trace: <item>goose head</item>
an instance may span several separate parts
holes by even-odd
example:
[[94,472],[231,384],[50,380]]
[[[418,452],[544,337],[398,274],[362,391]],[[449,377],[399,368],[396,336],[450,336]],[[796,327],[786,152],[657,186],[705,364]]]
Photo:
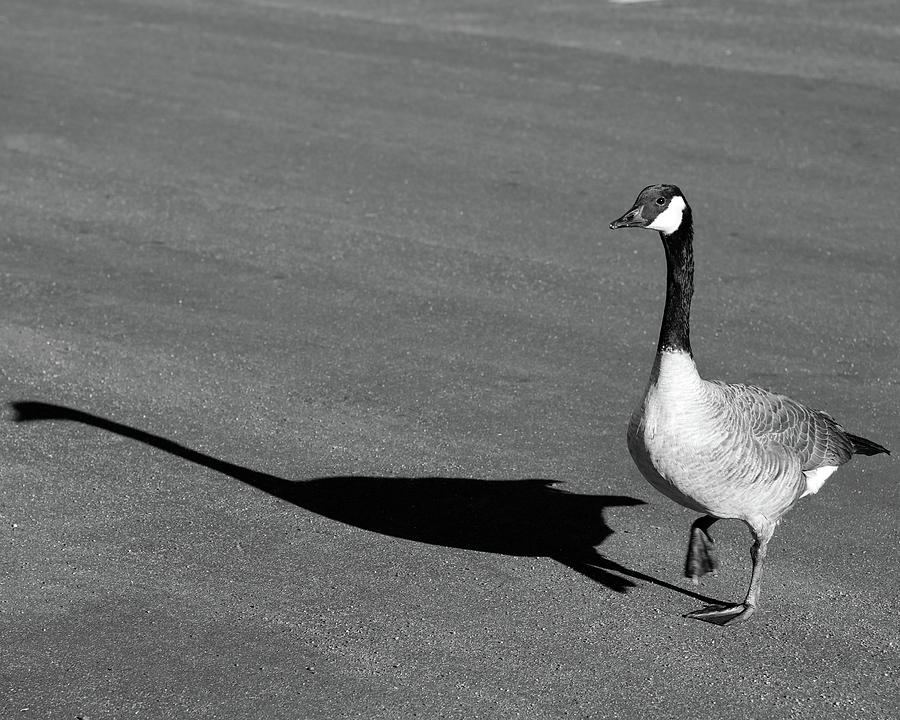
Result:
[[659,231],[664,236],[671,235],[678,231],[689,216],[690,209],[680,189],[676,185],[659,184],[646,187],[641,191],[630,210],[616,220],[610,223],[610,229],[629,228],[642,228]]

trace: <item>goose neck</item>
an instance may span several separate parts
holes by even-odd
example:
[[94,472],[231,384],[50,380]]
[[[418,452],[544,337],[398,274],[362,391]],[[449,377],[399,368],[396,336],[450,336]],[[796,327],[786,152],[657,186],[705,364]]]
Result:
[[692,353],[690,343],[690,312],[693,288],[694,263],[692,242],[693,234],[689,208],[678,230],[669,235],[661,234],[667,260],[667,284],[665,306],[659,337],[658,352],[672,351]]

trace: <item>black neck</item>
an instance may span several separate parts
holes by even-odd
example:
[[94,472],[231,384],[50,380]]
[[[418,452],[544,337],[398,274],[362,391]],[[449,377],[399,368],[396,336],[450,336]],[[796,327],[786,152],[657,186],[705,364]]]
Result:
[[659,337],[658,352],[669,351],[681,351],[691,354],[690,337],[690,309],[693,290],[693,278],[694,266],[692,242],[693,238],[692,221],[690,207],[685,207],[681,226],[671,235],[661,234],[667,261],[667,286],[665,306]]

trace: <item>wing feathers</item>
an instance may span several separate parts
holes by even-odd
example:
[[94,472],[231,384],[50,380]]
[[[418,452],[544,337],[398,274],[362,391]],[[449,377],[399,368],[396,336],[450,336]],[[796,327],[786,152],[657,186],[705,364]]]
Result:
[[853,440],[833,418],[824,412],[813,410],[785,396],[751,385],[717,383],[711,383],[723,397],[723,407],[740,433],[748,435],[765,449],[776,445],[798,459],[803,472],[826,466],[839,466],[847,462],[858,447]]

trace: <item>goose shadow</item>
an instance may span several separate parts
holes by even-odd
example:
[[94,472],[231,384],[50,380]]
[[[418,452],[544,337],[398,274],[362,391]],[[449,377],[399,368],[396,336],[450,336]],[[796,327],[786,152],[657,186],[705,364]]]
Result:
[[605,508],[642,505],[644,501],[626,496],[574,494],[557,489],[557,481],[541,479],[496,480],[436,477],[379,477],[351,475],[290,480],[254,470],[202,453],[166,438],[83,411],[54,404],[32,401],[10,402],[14,422],[71,421],[98,428],[141,443],[218,472],[306,510],[367,531],[435,545],[514,556],[551,558],[616,592],[624,592],[639,580],[712,604],[719,601],[627,567],[604,556],[595,549],[614,533],[602,516]]

